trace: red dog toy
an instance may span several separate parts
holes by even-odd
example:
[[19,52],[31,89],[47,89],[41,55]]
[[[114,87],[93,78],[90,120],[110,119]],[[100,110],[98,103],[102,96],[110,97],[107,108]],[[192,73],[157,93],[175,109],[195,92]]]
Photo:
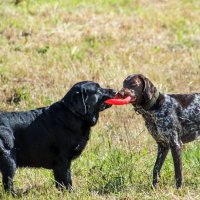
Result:
[[130,103],[131,99],[131,97],[129,96],[125,97],[127,98],[122,99],[117,96],[116,95],[113,99],[109,99],[105,101],[106,104],[117,105],[122,105]]

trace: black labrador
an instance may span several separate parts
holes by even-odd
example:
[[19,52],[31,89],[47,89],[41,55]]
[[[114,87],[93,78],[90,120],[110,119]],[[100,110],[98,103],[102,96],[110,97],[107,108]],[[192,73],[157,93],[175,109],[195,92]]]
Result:
[[71,189],[72,185],[70,170],[70,165],[72,160],[79,156],[85,147],[89,138],[90,132],[90,128],[96,124],[99,116],[99,112],[104,110],[110,107],[110,105],[105,104],[104,101],[114,96],[115,92],[111,89],[104,89],[99,86],[99,84],[89,81],[84,81],[74,85],[64,97],[63,99],[47,107],[37,109],[25,112],[0,112],[0,169],[2,173],[2,178],[4,189],[14,193],[13,186],[13,178],[17,167],[28,167],[52,169],[54,174],[56,185],[57,187],[62,186],[69,190]]

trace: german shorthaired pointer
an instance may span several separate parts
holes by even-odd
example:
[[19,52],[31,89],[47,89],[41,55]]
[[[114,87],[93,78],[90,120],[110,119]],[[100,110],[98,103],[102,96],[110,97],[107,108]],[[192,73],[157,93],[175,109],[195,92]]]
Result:
[[182,144],[195,140],[200,134],[200,93],[190,94],[161,94],[157,89],[147,78],[140,74],[129,75],[124,81],[123,84],[123,89],[117,94],[121,97],[132,96],[132,104],[136,112],[142,115],[145,121],[145,125],[150,133],[156,141],[158,145],[158,153],[153,172],[153,186],[156,187],[160,173],[161,168],[170,148],[173,157],[175,172],[176,184],[177,188],[180,188],[182,184],[182,157],[181,159]]

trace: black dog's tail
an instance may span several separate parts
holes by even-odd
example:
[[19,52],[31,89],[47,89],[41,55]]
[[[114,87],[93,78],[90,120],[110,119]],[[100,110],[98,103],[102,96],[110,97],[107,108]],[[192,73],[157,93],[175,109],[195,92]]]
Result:
[[4,153],[6,152],[4,151],[8,151],[5,149],[5,147],[1,139],[0,140],[0,156]]
[[4,146],[2,140],[0,140],[0,155],[4,152],[3,149],[4,151]]

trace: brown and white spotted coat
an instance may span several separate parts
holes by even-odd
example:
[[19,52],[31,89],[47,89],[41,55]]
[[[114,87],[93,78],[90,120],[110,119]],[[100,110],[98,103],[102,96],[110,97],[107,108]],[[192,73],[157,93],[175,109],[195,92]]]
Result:
[[147,128],[150,133],[156,141],[158,145],[158,153],[155,165],[153,171],[153,186],[156,187],[160,175],[160,171],[169,150],[170,148],[173,157],[175,172],[176,184],[177,188],[180,188],[182,184],[182,161],[181,154],[182,144],[195,140],[200,134],[200,93],[190,94],[163,94],[159,93],[154,85],[144,76],[140,74],[135,74],[127,77],[124,81],[122,90],[117,94],[122,97],[131,96],[133,100],[132,101],[135,111],[143,116]]

